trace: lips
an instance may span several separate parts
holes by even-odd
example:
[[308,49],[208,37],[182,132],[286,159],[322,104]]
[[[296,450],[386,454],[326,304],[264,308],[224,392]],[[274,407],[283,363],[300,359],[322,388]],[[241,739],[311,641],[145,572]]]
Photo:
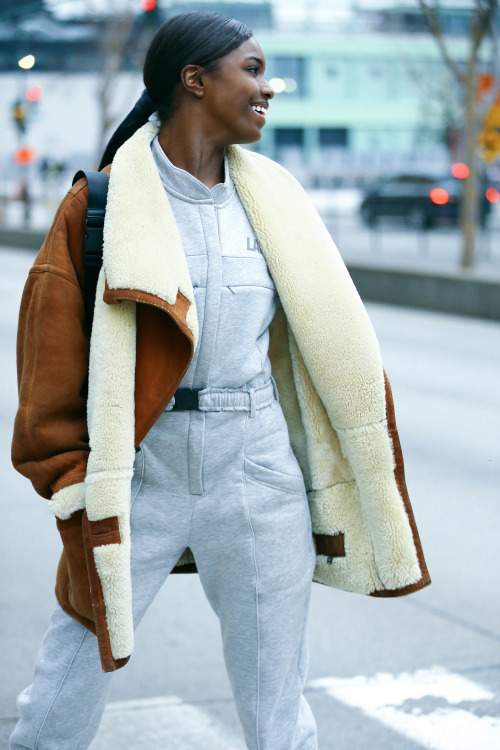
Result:
[[251,107],[251,108],[254,113],[259,119],[261,123],[265,123],[266,121],[266,117],[255,110]]

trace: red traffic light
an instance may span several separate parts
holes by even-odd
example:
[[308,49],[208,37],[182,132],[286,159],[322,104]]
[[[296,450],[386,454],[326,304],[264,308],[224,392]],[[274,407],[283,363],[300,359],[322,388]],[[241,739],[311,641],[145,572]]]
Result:
[[141,2],[141,6],[142,10],[147,12],[150,11],[154,10],[157,4],[157,0],[142,0]]
[[41,98],[42,94],[42,87],[34,85],[27,89],[25,93],[25,96],[28,101],[35,102]]
[[486,197],[489,202],[495,203],[499,201],[500,199],[500,192],[496,189],[491,187],[486,190]]
[[470,169],[466,164],[462,163],[456,163],[452,165],[451,170],[452,174],[455,178],[464,179],[468,177],[470,173]]
[[28,147],[21,147],[16,150],[14,157],[17,164],[22,165],[27,165],[32,163],[35,158],[35,154],[34,150]]
[[441,188],[434,188],[430,194],[430,198],[432,202],[438,205],[443,205],[447,203],[449,199],[448,193],[445,189]]

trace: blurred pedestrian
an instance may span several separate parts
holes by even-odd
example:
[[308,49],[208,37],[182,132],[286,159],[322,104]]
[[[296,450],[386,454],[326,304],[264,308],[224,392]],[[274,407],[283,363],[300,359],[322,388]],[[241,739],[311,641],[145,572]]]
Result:
[[109,141],[100,166],[110,177],[104,232],[103,264],[98,283],[92,329],[85,318],[83,248],[88,189],[83,178],[66,195],[27,281],[21,305],[18,339],[19,404],[12,448],[13,463],[50,502],[64,545],[56,582],[57,604],[37,659],[33,683],[17,698],[21,717],[10,741],[10,749],[85,750],[95,736],[103,713],[113,671],[126,665],[133,648],[133,632],[170,572],[198,572],[205,592],[220,621],[225,662],[247,747],[258,750],[317,750],[316,723],[303,693],[308,667],[306,624],[313,581],[373,596],[397,596],[418,590],[430,582],[406,490],[391,395],[373,328],[338,252],[307,195],[292,175],[272,160],[237,145],[258,142],[274,92],[264,76],[266,58],[247,26],[217,13],[191,12],[174,16],[158,30],[147,53],[144,69],[145,91]]

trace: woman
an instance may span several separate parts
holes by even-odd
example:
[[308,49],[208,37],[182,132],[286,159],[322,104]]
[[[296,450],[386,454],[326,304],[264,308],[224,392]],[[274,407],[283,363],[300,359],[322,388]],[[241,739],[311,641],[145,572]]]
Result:
[[21,304],[18,345],[20,403],[13,438],[13,463],[50,502],[64,545],[56,583],[57,605],[39,654],[33,684],[18,697],[21,718],[11,738],[11,750],[86,749],[96,733],[103,712],[112,671],[126,665],[133,648],[133,631],[170,572],[196,572],[220,621],[226,667],[248,748],[264,750],[316,750],[316,721],[302,693],[308,666],[306,627],[312,581],[379,597],[411,593],[430,583],[406,489],[391,396],[373,329],[337,250],[302,188],[288,172],[272,161],[235,144],[258,142],[273,91],[265,79],[265,56],[248,27],[216,13],[193,12],[176,15],[159,29],[148,50],[144,71],[145,92],[109,142],[101,166],[110,176],[103,251],[91,338],[85,319],[82,289],[85,285],[82,261],[87,189],[83,179],[69,191],[30,273]]

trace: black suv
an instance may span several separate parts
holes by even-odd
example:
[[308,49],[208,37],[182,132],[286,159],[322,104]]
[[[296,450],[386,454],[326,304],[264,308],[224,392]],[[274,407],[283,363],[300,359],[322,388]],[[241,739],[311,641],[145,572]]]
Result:
[[[435,225],[436,221],[443,219],[456,223],[458,219],[464,180],[449,176],[441,178],[418,174],[405,174],[387,178],[382,178],[367,189],[360,205],[361,218],[366,225],[373,227],[381,217],[403,217],[408,226],[414,229],[426,229]],[[491,207],[485,193],[487,184],[484,178],[480,178],[479,182],[481,194],[479,219],[481,226],[485,226]]]

